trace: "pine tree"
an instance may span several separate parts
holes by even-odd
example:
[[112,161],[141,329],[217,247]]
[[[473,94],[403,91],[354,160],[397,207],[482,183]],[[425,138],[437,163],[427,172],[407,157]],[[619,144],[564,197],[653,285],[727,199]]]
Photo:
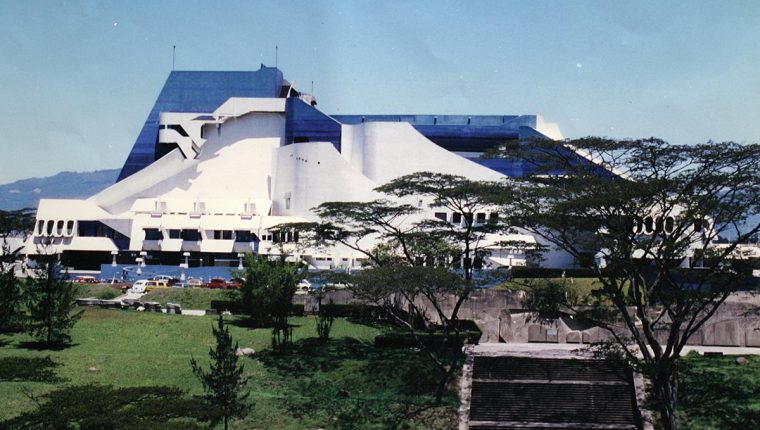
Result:
[[20,326],[23,320],[21,283],[15,276],[14,258],[16,257],[16,253],[11,252],[7,244],[3,241],[0,253],[0,333],[17,330]]
[[76,296],[77,288],[75,284],[67,280],[67,276],[61,272],[60,264],[50,256],[44,259],[40,270],[38,270],[36,278],[29,280],[25,293],[28,315],[28,328],[32,334],[47,345],[68,343],[70,340],[69,331],[82,315],[83,311],[75,312],[76,306]]
[[15,275],[16,262],[19,260],[22,247],[11,247],[9,239],[13,237],[24,238],[34,224],[34,211],[29,209],[24,209],[13,211],[6,211],[0,210],[0,332],[13,331],[19,329],[24,319],[23,306],[22,285]]
[[212,329],[216,342],[216,348],[210,348],[209,353],[211,361],[209,371],[204,370],[194,358],[190,360],[193,372],[203,385],[210,403],[215,406],[223,419],[225,430],[228,428],[228,421],[230,417],[244,415],[247,409],[246,401],[249,393],[241,394],[245,381],[243,377],[244,366],[237,363],[238,359],[236,352],[238,345],[236,341],[233,347],[232,338],[224,324],[223,316],[219,315],[217,327]]

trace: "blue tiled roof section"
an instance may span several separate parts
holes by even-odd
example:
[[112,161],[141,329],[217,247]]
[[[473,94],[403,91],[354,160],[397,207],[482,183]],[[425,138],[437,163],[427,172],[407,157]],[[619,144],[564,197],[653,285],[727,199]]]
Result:
[[283,80],[282,72],[275,68],[263,67],[257,71],[225,71],[221,72],[205,71],[172,71],[158,97],[122,169],[117,181],[124,179],[147,166],[166,153],[158,148],[157,141],[159,114],[163,112],[187,112],[210,113],[231,97],[278,97]]
[[311,141],[332,142],[338,151],[340,151],[341,131],[341,124],[298,98],[288,98],[286,104],[286,144]]
[[[461,153],[474,153],[471,155],[463,154],[470,160],[510,177],[520,177],[529,175],[538,171],[538,166],[528,160],[520,160],[496,158],[480,158],[479,154],[491,148],[507,143],[525,145],[530,145],[530,139],[545,139],[549,137],[536,130],[537,120],[536,115],[507,116],[485,115],[335,115],[331,117],[344,124],[359,124],[365,122],[407,122],[427,138],[444,149]],[[600,176],[613,177],[615,176],[600,166],[596,171]],[[587,164],[591,162],[576,154],[568,154],[579,163]],[[551,174],[561,174],[564,172],[556,171]]]
[[486,115],[337,115],[332,117],[343,124],[358,124],[364,122],[407,122],[423,135],[438,145],[450,151],[458,151],[481,152],[508,141],[513,141],[530,137],[544,136],[535,130],[537,119],[535,115],[508,116]]

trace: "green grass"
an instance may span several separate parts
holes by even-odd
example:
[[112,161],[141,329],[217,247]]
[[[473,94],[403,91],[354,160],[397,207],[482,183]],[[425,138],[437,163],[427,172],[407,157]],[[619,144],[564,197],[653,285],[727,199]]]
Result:
[[164,305],[169,302],[179,304],[184,309],[211,309],[211,301],[220,300],[230,300],[235,291],[231,290],[196,288],[161,288],[152,291],[141,298],[141,302],[158,302]]
[[109,300],[114,298],[122,294],[120,290],[104,284],[74,284],[78,287],[77,298],[89,298],[94,297],[98,299]]
[[597,278],[572,278],[569,277],[565,278],[516,278],[506,282],[496,287],[496,289],[511,290],[523,290],[528,289],[534,286],[542,286],[552,282],[558,283],[565,282],[581,297],[587,296],[591,291],[600,287],[601,285]]
[[[237,422],[232,428],[300,429],[305,428],[392,428],[399,422],[412,421],[412,428],[450,428],[455,418],[457,402],[455,393],[449,393],[443,406],[433,407],[433,368],[422,354],[409,350],[377,350],[371,342],[382,330],[336,318],[329,343],[316,342],[315,317],[292,317],[294,350],[281,356],[269,353],[271,330],[247,328],[233,317],[228,319],[231,334],[241,347],[252,347],[258,353],[253,357],[240,358],[250,382],[252,412],[241,422]],[[202,394],[202,387],[190,370],[190,357],[206,364],[208,349],[215,343],[210,330],[216,319],[212,317],[196,317],[88,308],[72,331],[73,346],[59,350],[38,350],[27,335],[0,336],[0,363],[19,363],[23,359],[35,359],[40,371],[28,372],[36,377],[0,377],[0,421],[35,408],[28,395],[37,396],[69,386],[89,384],[109,384],[115,387],[160,386],[178,387],[192,395]]]
[[681,384],[679,390],[679,428],[698,430],[715,429],[760,429],[760,356],[745,356],[749,364],[741,365],[736,364],[736,356],[707,357],[691,354],[682,361],[681,370]]

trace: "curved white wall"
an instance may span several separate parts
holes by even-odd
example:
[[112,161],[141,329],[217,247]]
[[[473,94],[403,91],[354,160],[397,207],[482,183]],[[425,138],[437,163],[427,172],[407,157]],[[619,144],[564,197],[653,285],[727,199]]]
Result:
[[[310,209],[328,201],[369,201],[381,196],[371,190],[379,185],[366,177],[358,170],[350,165],[338,152],[330,142],[308,142],[289,145],[276,150],[274,176],[273,214],[280,215],[300,216],[310,219],[315,219]],[[290,209],[287,208],[286,199],[290,195]]]
[[418,132],[409,123],[389,122],[369,122],[357,125],[343,125],[342,153],[352,166],[379,185],[401,176],[422,171],[445,173],[464,176],[474,180],[499,180],[505,176],[464,158],[438,146]]

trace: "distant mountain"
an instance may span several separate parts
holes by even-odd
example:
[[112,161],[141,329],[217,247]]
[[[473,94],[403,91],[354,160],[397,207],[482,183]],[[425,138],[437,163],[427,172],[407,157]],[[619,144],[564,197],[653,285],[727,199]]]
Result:
[[24,208],[36,208],[40,198],[87,198],[116,182],[120,169],[110,169],[91,172],[62,172],[50,177],[25,179],[0,186],[0,210],[12,210]]

